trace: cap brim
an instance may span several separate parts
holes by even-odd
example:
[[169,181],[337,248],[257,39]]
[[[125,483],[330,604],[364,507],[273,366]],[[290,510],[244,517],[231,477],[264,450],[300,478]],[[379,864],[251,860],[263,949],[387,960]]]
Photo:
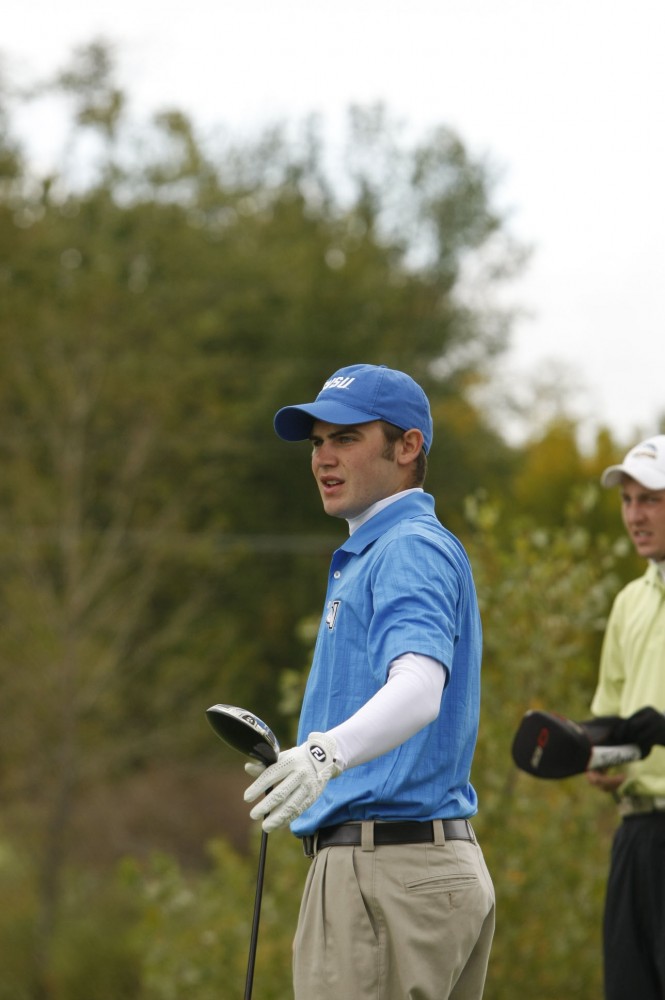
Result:
[[332,401],[322,401],[317,403],[288,406],[278,411],[274,419],[274,428],[279,437],[287,441],[294,441],[305,440],[310,436],[313,423],[318,420],[337,425],[352,425],[365,423],[380,419],[376,414],[372,414]]
[[619,485],[623,474],[627,474],[622,466],[610,466],[602,474],[600,480],[602,486],[606,488],[613,487]]
[[608,488],[620,485],[624,475],[634,480],[644,487],[651,490],[665,490],[665,475],[655,470],[641,467],[637,469],[626,464],[608,467],[602,474],[600,480],[602,486]]

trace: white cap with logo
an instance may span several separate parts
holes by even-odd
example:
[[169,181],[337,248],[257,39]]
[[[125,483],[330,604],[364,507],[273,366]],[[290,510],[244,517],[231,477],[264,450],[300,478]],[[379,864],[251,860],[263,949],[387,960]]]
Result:
[[613,465],[604,470],[601,476],[601,484],[605,487],[611,487],[620,484],[622,475],[629,476],[648,489],[655,490],[665,489],[665,435],[657,435],[641,442],[629,451],[620,465]]

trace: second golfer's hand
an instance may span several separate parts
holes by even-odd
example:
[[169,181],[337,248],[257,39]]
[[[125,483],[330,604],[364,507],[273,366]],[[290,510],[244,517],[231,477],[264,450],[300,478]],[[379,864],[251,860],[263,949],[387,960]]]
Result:
[[604,770],[592,770],[585,772],[588,783],[592,786],[602,791],[609,793],[613,793],[617,791],[620,786],[625,780],[626,776],[622,774],[613,773],[609,774]]
[[[307,741],[299,746],[280,753],[276,763],[262,770],[244,794],[245,802],[255,801],[262,793],[269,792],[249,813],[254,820],[262,819],[262,829],[267,833],[286,825],[296,818],[316,800],[330,779],[339,775],[343,769],[335,759],[336,743],[334,737],[324,733],[311,733]],[[248,764],[245,769],[251,774],[262,765]]]

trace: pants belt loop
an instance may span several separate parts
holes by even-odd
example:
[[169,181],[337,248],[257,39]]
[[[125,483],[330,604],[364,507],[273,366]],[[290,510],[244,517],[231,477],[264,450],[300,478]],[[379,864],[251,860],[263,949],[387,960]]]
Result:
[[363,821],[361,824],[361,851],[374,851],[374,821]]
[[442,819],[436,819],[432,821],[434,844],[437,846],[445,846],[446,842]]

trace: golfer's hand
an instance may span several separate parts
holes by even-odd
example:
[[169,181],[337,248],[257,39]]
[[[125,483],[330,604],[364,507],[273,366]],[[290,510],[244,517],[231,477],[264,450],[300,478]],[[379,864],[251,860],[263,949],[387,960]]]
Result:
[[290,822],[297,817],[317,799],[330,779],[339,775],[343,768],[335,761],[336,745],[335,737],[320,733],[311,733],[307,741],[299,746],[280,753],[275,763],[265,769],[245,792],[244,801],[252,802],[269,789],[273,789],[249,813],[254,820],[263,819],[262,828],[267,833]]
[[612,738],[618,743],[634,743],[638,745],[643,757],[648,755],[654,745],[665,745],[665,715],[651,707],[644,707],[627,718],[618,720],[612,732]]
[[602,791],[610,794],[615,793],[626,778],[625,774],[607,773],[607,771],[595,769],[585,772],[586,778],[590,785]]

